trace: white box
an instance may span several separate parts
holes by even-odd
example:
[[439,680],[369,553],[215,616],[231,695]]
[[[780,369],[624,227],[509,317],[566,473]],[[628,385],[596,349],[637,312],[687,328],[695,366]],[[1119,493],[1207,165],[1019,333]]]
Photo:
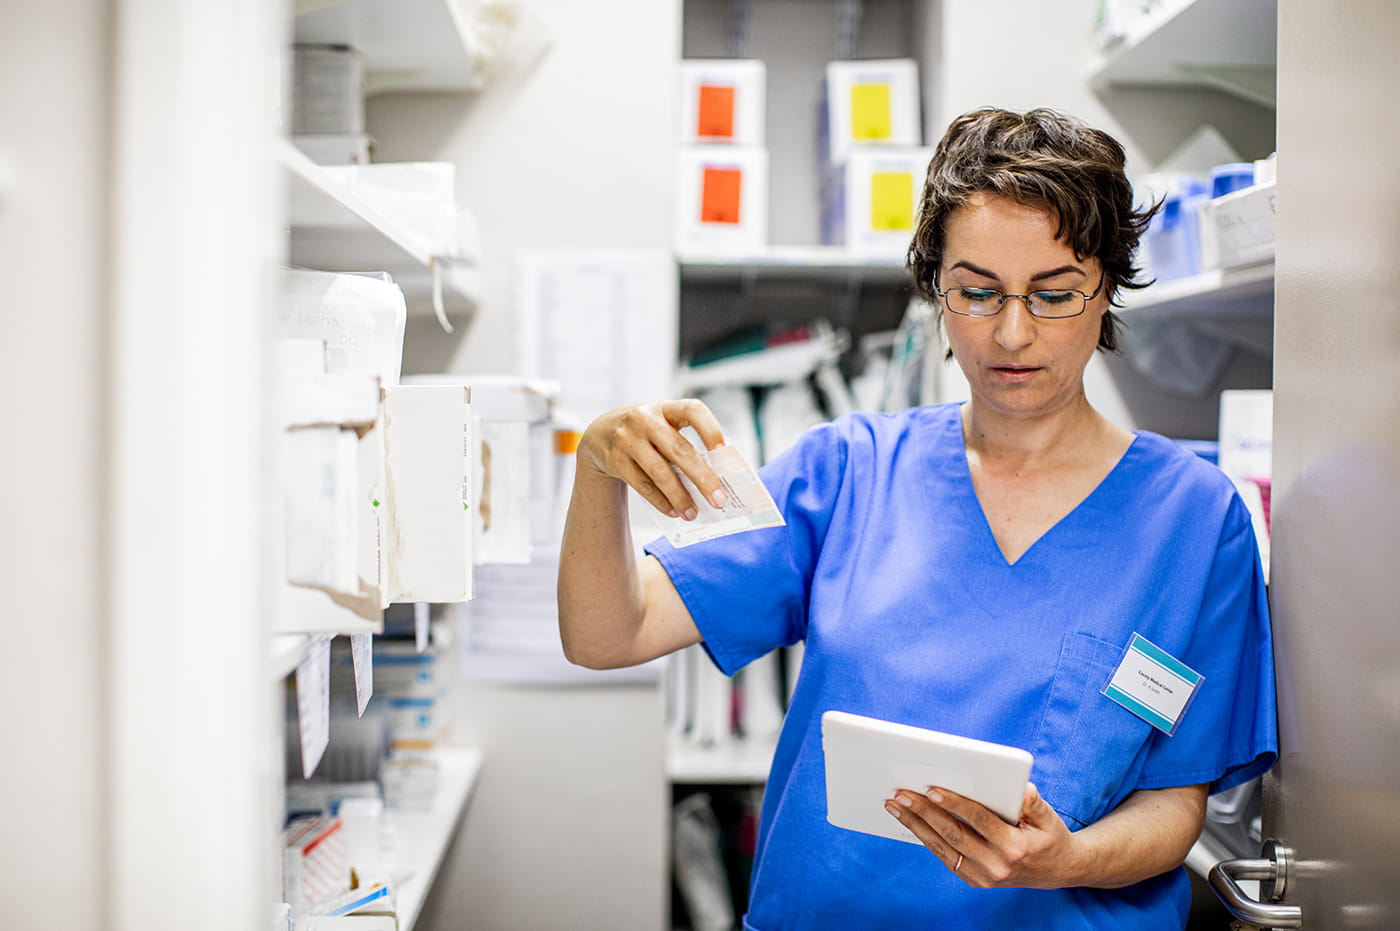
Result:
[[750,252],[762,249],[767,244],[768,182],[768,152],[765,148],[733,146],[698,146],[679,150],[677,158],[675,249],[680,253],[713,251]]
[[334,917],[321,917],[317,916],[301,918],[296,921],[295,931],[397,931],[398,926],[396,915],[364,914]]
[[387,517],[384,434],[382,416],[371,428],[360,436],[357,445],[357,470],[358,486],[355,504],[359,518],[357,525],[356,561],[359,590],[363,604],[356,606],[357,612],[372,617],[382,619],[382,611],[389,606],[386,537]]
[[739,59],[692,59],[681,61],[679,68],[681,95],[681,142],[687,144],[722,144],[759,146],[764,144],[766,66],[761,60]]
[[379,418],[380,385],[378,376],[340,373],[336,374],[285,374],[279,377],[279,419],[283,427],[303,427],[332,425],[365,428],[372,426]]
[[1276,214],[1276,191],[1274,181],[1264,184],[1257,184],[1205,202],[1200,208],[1200,245],[1203,268],[1225,268],[1273,259],[1275,252]]
[[[475,532],[474,557],[476,564],[529,564],[531,557],[531,468],[529,442],[529,424],[522,422],[485,421],[478,418],[473,453],[474,524]],[[473,392],[473,410],[477,406]]]
[[358,593],[356,509],[357,471],[356,433],[333,426],[290,430],[283,433],[282,490],[285,577],[291,584],[353,595]]
[[407,310],[403,292],[384,274],[364,275],[302,270],[285,270],[282,277],[276,335],[281,338],[318,339],[325,343],[325,371],[331,374],[343,373],[377,375],[385,387],[399,384]]
[[470,600],[473,592],[472,553],[473,522],[470,480],[471,425],[470,390],[461,386],[401,386],[385,390],[384,409],[388,598],[391,603],[425,602],[442,603]]
[[832,61],[827,65],[825,87],[826,104],[823,127],[827,142],[826,159],[832,164],[844,164],[851,148],[856,145],[918,146],[922,144],[920,102],[917,63],[912,59]]
[[914,231],[927,168],[932,152],[930,148],[884,147],[861,146],[850,148],[847,160],[831,186],[825,208],[831,211],[830,244],[839,244],[859,254],[900,259],[905,255]]

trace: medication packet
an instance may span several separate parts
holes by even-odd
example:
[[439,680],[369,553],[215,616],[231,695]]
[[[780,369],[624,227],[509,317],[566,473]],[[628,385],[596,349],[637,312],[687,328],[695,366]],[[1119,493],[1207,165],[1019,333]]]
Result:
[[675,471],[696,504],[697,517],[691,521],[668,517],[656,511],[654,515],[661,530],[674,546],[683,547],[710,539],[751,530],[784,525],[784,521],[772,498],[742,454],[734,447],[723,446],[700,453],[700,457],[716,472],[728,497],[723,507],[717,508],[710,503],[688,477],[673,465]]

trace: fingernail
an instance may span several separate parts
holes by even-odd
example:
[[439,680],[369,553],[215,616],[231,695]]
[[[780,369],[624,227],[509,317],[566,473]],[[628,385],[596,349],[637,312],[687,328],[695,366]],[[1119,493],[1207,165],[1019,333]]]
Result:
[[891,801],[887,801],[884,807],[888,813],[897,818],[899,817],[900,811],[898,807]]
[[716,508],[721,508],[726,504],[728,499],[726,494],[721,488],[712,493],[710,499]]
[[684,520],[691,521],[695,519],[697,515],[697,511],[693,508],[688,508],[684,514]]
[[895,797],[895,801],[900,805],[906,808],[911,808],[913,803],[908,797],[901,795]]
[[936,803],[941,803],[943,800],[943,795],[935,788],[930,788],[926,796],[932,801]]

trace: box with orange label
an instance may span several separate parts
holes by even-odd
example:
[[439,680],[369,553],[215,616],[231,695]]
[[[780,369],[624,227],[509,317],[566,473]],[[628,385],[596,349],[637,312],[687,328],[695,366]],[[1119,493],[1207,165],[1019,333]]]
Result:
[[767,148],[748,146],[693,146],[680,149],[677,156],[675,220],[675,247],[678,252],[740,252],[761,249],[767,242],[768,156]]
[[681,62],[679,68],[681,96],[681,142],[685,144],[764,145],[766,68],[763,61],[744,59],[689,59]]

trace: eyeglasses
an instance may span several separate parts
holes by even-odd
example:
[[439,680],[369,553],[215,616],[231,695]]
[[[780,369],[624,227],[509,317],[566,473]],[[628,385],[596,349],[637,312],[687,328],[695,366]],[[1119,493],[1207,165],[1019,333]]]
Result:
[[1056,289],[1038,290],[1025,295],[1003,293],[994,289],[956,287],[943,291],[938,291],[936,275],[933,286],[934,293],[940,297],[950,312],[966,316],[987,317],[999,314],[1008,299],[1019,298],[1025,303],[1029,312],[1037,318],[1050,319],[1074,317],[1083,313],[1089,301],[1098,295],[1102,289],[1106,275],[1102,275],[1099,284],[1091,295],[1074,289]]

